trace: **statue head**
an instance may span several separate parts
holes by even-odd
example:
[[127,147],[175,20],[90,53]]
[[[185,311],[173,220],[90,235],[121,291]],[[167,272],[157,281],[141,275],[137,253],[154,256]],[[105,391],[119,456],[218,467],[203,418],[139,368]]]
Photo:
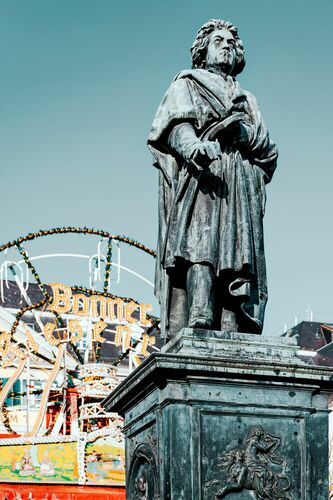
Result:
[[223,71],[231,76],[235,76],[241,72],[245,65],[245,61],[243,44],[240,38],[236,27],[228,21],[212,19],[203,25],[199,30],[191,48],[192,62],[192,68],[197,68],[206,69],[209,67],[220,66]]

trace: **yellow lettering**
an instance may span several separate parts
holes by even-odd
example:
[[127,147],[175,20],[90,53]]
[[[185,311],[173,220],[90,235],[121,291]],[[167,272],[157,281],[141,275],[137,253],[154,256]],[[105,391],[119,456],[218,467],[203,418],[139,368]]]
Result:
[[106,339],[100,336],[100,335],[105,328],[106,328],[108,324],[101,320],[100,320],[94,324],[92,335],[92,340],[96,342],[101,342],[101,343],[105,342]]
[[69,339],[70,341],[75,343],[79,343],[83,337],[83,331],[81,326],[79,320],[73,319],[69,320],[67,324],[69,333],[70,333],[70,337]]
[[89,298],[83,294],[75,294],[77,295],[73,295],[73,304],[72,313],[79,316],[88,316],[89,312]]
[[112,299],[107,299],[107,317],[111,320],[112,320],[116,319],[115,307],[116,301]]
[[[99,317],[103,319],[105,319],[107,315],[107,301],[105,297],[96,295],[94,295],[90,297],[90,315],[93,317]],[[98,308],[98,303],[99,305],[99,311]]]
[[108,299],[107,302],[108,309],[108,313],[107,315],[110,320],[118,319],[119,321],[123,321],[124,319],[124,310],[123,312],[124,306],[124,301],[120,299]]
[[131,329],[126,325],[117,325],[116,329],[115,344],[119,346],[122,345],[123,347],[123,351],[125,351],[130,348],[131,344],[131,337],[132,337],[131,333]]
[[147,311],[151,311],[152,309],[152,305],[150,304],[146,304],[142,303],[139,305],[140,317],[140,324],[141,324],[145,326],[149,326],[151,325],[151,321],[146,317]]
[[59,340],[54,337],[53,334],[55,327],[54,323],[49,323],[49,322],[44,325],[44,335],[49,344],[54,345],[59,345],[60,341],[60,338]]
[[49,306],[48,309],[56,312],[60,314],[69,312],[71,308],[71,301],[72,293],[71,288],[65,285],[57,283],[51,283],[50,285],[52,289],[53,294],[53,298],[52,302]]
[[124,320],[124,301],[120,299],[116,299],[115,302],[117,306],[117,318],[120,322]]
[[125,320],[130,323],[135,323],[137,320],[130,315],[139,307],[134,301],[128,302],[130,303],[125,304]]
[[120,346],[122,343],[122,327],[121,325],[117,325],[116,330],[115,339],[114,341],[116,346]]
[[30,350],[34,352],[38,352],[38,345],[34,338],[33,337],[32,333],[27,329],[26,328],[27,342],[27,346]]
[[142,344],[141,353],[143,356],[147,356],[149,355],[149,351],[148,353],[147,348],[150,342],[148,341],[150,340],[149,335],[145,334],[143,335]]
[[128,332],[125,335],[125,339],[123,343],[123,349],[124,351],[128,350],[131,346],[131,338],[132,340],[131,330],[127,327],[128,328]]

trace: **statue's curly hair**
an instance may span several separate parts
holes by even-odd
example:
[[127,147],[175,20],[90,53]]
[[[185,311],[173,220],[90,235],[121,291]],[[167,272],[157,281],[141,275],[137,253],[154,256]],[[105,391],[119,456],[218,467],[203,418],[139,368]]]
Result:
[[245,53],[242,40],[239,37],[237,28],[231,23],[227,21],[215,19],[211,19],[198,30],[197,35],[191,48],[192,62],[192,68],[205,68],[205,63],[208,44],[210,35],[213,31],[225,28],[232,34],[235,40],[235,52],[236,54],[234,67],[232,69],[231,76],[235,76],[241,72],[245,65]]

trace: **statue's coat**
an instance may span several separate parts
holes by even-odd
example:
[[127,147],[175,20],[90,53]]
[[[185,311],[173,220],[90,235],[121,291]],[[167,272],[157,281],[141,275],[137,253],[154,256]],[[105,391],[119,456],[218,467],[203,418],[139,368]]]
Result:
[[[241,89],[237,81],[230,76],[224,77],[203,69],[182,71],[174,80],[162,101],[155,116],[148,142],[160,171],[159,192],[159,228],[157,264],[155,290],[161,304],[163,326],[168,326],[168,304],[170,288],[167,270],[176,266],[180,259],[193,263],[207,262],[213,266],[217,276],[226,276],[229,292],[239,302],[241,314],[240,330],[261,334],[267,297],[267,291],[262,220],[265,208],[265,184],[270,181],[276,167],[277,151],[275,144],[270,139],[256,100],[252,94]],[[179,157],[170,147],[168,139],[174,126],[186,122],[191,123],[199,139],[207,139],[212,128],[230,118],[235,112],[233,107],[235,99],[243,99],[246,116],[246,138],[237,144],[237,139],[221,131],[216,134],[221,146],[222,158],[214,161],[207,169],[199,170]]]

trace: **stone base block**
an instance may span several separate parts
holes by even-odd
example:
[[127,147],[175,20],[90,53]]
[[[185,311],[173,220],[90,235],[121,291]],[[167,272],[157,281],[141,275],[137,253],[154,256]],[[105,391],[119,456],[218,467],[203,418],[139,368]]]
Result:
[[164,352],[153,354],[118,387],[103,403],[107,411],[116,411],[125,417],[127,491],[127,499],[213,500],[217,499],[260,500],[328,500],[328,417],[327,398],[333,387],[331,370],[305,364],[298,356],[298,348],[294,340],[241,334],[185,329],[164,348]]

